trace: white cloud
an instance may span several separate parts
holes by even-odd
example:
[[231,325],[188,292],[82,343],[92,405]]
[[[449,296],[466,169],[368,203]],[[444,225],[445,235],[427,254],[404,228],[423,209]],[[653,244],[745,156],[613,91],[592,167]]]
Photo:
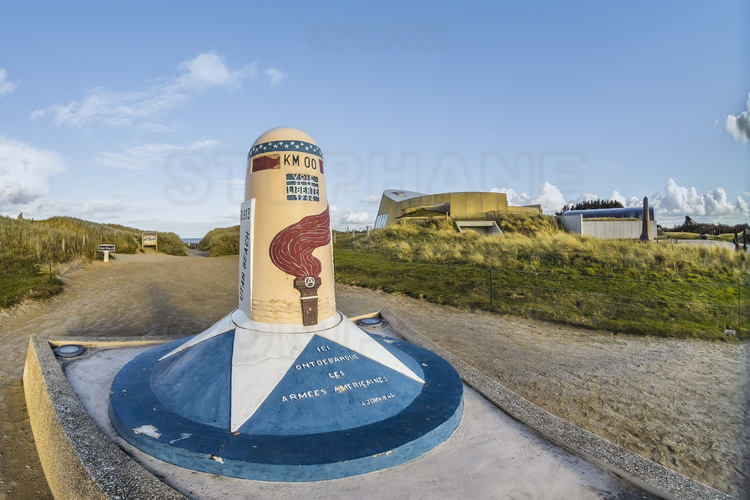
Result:
[[67,216],[79,218],[86,220],[113,223],[120,223],[126,225],[133,226],[133,218],[145,215],[154,215],[153,206],[117,196],[113,198],[92,198],[85,201],[58,198],[45,196],[9,209],[5,207],[0,207],[0,212],[4,212],[11,217],[22,211],[25,218],[44,219],[54,216]]
[[154,143],[150,144],[141,144],[128,147],[121,152],[104,152],[100,153],[93,158],[92,163],[97,165],[115,168],[120,168],[136,170],[144,170],[157,163],[163,163],[166,156],[184,148],[175,145]]
[[187,148],[192,149],[206,149],[213,148],[217,147],[220,143],[220,141],[213,139],[206,139],[194,142]]
[[207,52],[177,66],[183,73],[174,79],[142,89],[130,91],[116,91],[101,87],[89,91],[84,97],[65,104],[56,105],[33,111],[31,115],[32,120],[50,115],[58,126],[65,125],[83,127],[96,123],[112,127],[117,127],[138,125],[151,131],[160,130],[170,131],[171,128],[159,123],[158,119],[169,112],[184,106],[192,100],[212,89],[225,90],[235,90],[241,88],[243,79],[257,78],[256,62],[234,70],[225,63],[224,58],[212,52]]
[[66,171],[65,159],[54,151],[44,150],[0,135],[0,210],[12,210],[17,206],[21,206],[39,198],[48,192],[48,178]]
[[[626,198],[622,195],[616,190],[610,195],[609,199],[613,201],[617,201],[621,203],[625,207],[627,202]],[[594,200],[598,198],[593,198]],[[580,201],[584,201],[586,200],[582,200]]]
[[750,216],[750,210],[747,202],[740,194],[734,202],[728,199],[726,192],[723,188],[719,187],[700,195],[694,187],[689,188],[677,185],[671,177],[666,183],[664,197],[659,192],[651,198],[650,202],[660,214],[671,220],[680,220],[685,216],[710,218],[709,222],[719,222],[732,224],[736,221],[745,220]]
[[725,124],[726,129],[734,138],[737,142],[746,142],[750,141],[750,94],[748,94],[747,109],[739,114],[738,116],[728,115]]
[[18,84],[6,80],[7,76],[7,72],[5,68],[0,68],[0,96],[8,94],[12,92],[17,88]]
[[689,188],[677,185],[674,180],[669,178],[665,187],[665,194],[664,198],[660,200],[660,208],[670,213],[684,214],[689,215],[706,215],[705,200],[703,196],[699,195],[694,187]]
[[561,192],[557,186],[552,185],[545,181],[540,187],[540,191],[539,195],[532,204],[540,204],[544,213],[553,213],[565,205],[565,200]]
[[139,214],[151,212],[149,208],[140,203],[122,199],[96,198],[84,201],[52,198],[45,198],[35,205],[35,211],[40,218],[62,215],[67,215],[88,220],[99,220],[117,223],[126,213],[129,219]]
[[513,206],[534,205],[540,205],[543,212],[551,214],[561,209],[566,203],[565,199],[557,186],[552,185],[545,181],[539,188],[539,195],[535,198],[530,197],[527,193],[518,194],[513,189],[507,188],[492,188],[489,192],[494,192],[505,193],[509,204]]
[[[616,190],[609,196],[608,200],[617,201],[621,203],[625,207],[633,207],[642,206],[642,200],[634,196],[627,198]],[[594,200],[599,199],[599,197],[594,195],[590,195],[595,197],[589,199]]]
[[342,219],[343,223],[365,224],[374,223],[374,216],[368,212],[364,211],[351,211],[345,215]]
[[265,74],[269,81],[270,86],[275,86],[281,83],[287,76],[280,70],[276,68],[269,68],[265,70]]
[[374,195],[371,194],[362,200],[364,203],[373,204],[379,204],[381,200],[382,196]]
[[747,202],[740,196],[738,196],[735,206],[741,217],[746,217],[750,216],[750,207]]
[[352,226],[355,228],[361,228],[365,226],[370,226],[374,225],[375,215],[365,211],[348,209],[350,208],[341,209],[334,205],[330,205],[331,226],[335,229],[342,230],[346,228],[346,226]]
[[31,115],[32,120],[45,117],[51,115],[55,124],[59,126],[68,125],[82,128],[94,123],[99,123],[110,127],[126,126],[141,123],[150,128],[155,127],[150,122],[158,118],[165,113],[177,108],[190,100],[191,96],[172,87],[158,86],[153,86],[148,89],[129,92],[122,92],[112,91],[101,87],[89,91],[83,99],[72,101],[65,105],[56,105],[40,110],[35,110]]
[[526,193],[517,194],[513,189],[504,187],[502,188],[494,188],[490,189],[490,192],[505,193],[509,205],[516,206],[531,204],[531,200]]
[[244,190],[246,186],[246,180],[243,178],[236,178],[232,179],[219,181],[220,183],[229,185],[233,188],[238,189],[242,189]]
[[349,192],[353,192],[357,190],[357,186],[354,184],[338,184],[333,187],[333,192],[338,193]]
[[[589,193],[583,193],[575,199],[576,203],[588,201],[591,201],[599,199],[597,195]],[[617,194],[616,190],[614,194]]]
[[161,134],[174,132],[177,129],[174,127],[159,123],[153,122],[147,122],[139,125],[139,130],[143,132],[152,133],[156,133]]
[[704,195],[706,211],[707,214],[716,215],[733,215],[739,207],[736,205],[728,201],[726,193],[723,188],[718,187]]
[[236,70],[231,70],[226,64],[224,58],[212,52],[200,54],[191,60],[182,63],[177,67],[186,71],[176,82],[175,87],[187,89],[196,87],[201,90],[213,87],[225,87],[231,89],[241,88],[241,80],[248,78],[257,78],[257,66],[256,62]]
[[[729,199],[725,190],[720,186],[701,195],[694,187],[679,186],[671,177],[666,184],[664,193],[655,193],[648,197],[649,204],[657,213],[659,222],[681,221],[686,215],[693,217],[699,216],[710,217],[710,222],[718,222],[730,224],[746,221],[750,214],[747,198],[750,198],[750,193],[743,191],[734,202]],[[527,205],[540,204],[544,213],[553,213],[567,204],[571,205],[583,201],[600,199],[599,194],[583,193],[573,200],[565,201],[558,187],[545,182],[540,187],[539,195],[535,199],[524,193],[519,194],[508,188],[493,188],[491,192],[501,192],[506,193],[510,205]],[[619,201],[626,207],[641,207],[643,202],[642,197],[633,196],[627,197],[614,190],[608,199]]]
[[137,170],[144,170],[154,165],[164,165],[170,158],[179,156],[179,162],[192,162],[198,165],[203,165],[206,160],[201,150],[213,148],[218,145],[219,141],[210,139],[195,142],[186,147],[173,144],[161,143],[145,143],[128,146],[122,152],[102,152],[95,156],[91,162],[99,166]]

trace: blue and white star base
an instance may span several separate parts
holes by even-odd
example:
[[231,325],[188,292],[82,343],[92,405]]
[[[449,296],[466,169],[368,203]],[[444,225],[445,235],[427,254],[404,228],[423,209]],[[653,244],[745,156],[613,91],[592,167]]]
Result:
[[185,468],[234,477],[273,481],[313,481],[340,478],[388,468],[415,458],[447,439],[459,424],[462,413],[462,382],[452,366],[428,350],[387,337],[364,332],[340,313],[315,326],[261,324],[250,320],[238,310],[201,334],[150,349],[126,365],[113,381],[109,412],[112,425],[125,440],[150,455]]

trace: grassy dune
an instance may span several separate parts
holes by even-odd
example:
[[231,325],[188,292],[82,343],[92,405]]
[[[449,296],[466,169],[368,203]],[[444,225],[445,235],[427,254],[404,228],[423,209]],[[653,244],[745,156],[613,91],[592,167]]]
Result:
[[215,257],[227,255],[239,255],[239,243],[240,225],[228,228],[219,228],[211,230],[206,234],[198,245],[198,249],[204,251],[208,251],[210,256]]
[[445,220],[426,225],[395,226],[357,238],[339,237],[335,250],[336,276],[340,282],[401,293],[435,302],[622,332],[668,336],[708,338],[749,338],[750,318],[749,260],[747,255],[718,247],[695,247],[663,243],[641,244],[633,241],[584,238],[552,230],[533,237],[518,233],[503,236],[459,235]]
[[[134,253],[140,250],[141,230],[124,226],[101,224],[68,217],[55,217],[41,221],[19,220],[0,216],[0,308],[5,308],[28,298],[45,298],[62,291],[62,282],[54,275],[58,266],[78,260],[86,261],[102,258],[97,250],[98,244],[114,244],[118,253]],[[175,233],[158,233],[159,252],[174,255],[186,255],[184,245]]]
[[[555,234],[564,232],[562,225],[557,217],[540,214],[532,214],[492,211],[477,214],[463,218],[459,218],[454,220],[494,220],[505,235],[509,233],[530,236],[545,234]],[[443,223],[443,227],[447,230],[447,226]]]
[[[584,238],[563,232],[554,218],[540,215],[508,214],[488,214],[503,230],[505,236],[484,236],[474,233],[458,234],[447,220],[420,221],[371,232],[369,236],[338,233],[334,249],[336,278],[339,282],[399,293],[440,303],[612,331],[667,336],[706,338],[750,338],[750,288],[748,284],[750,261],[746,255],[715,246],[693,246],[665,243],[641,244],[633,241]],[[212,256],[239,254],[239,226],[211,230],[198,246]]]

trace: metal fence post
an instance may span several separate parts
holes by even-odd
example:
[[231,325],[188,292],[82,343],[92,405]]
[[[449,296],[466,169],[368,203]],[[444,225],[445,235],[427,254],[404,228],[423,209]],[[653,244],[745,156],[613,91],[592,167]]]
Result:
[[492,267],[490,267],[489,270],[489,287],[490,307],[494,306],[493,305],[493,293],[492,272]]

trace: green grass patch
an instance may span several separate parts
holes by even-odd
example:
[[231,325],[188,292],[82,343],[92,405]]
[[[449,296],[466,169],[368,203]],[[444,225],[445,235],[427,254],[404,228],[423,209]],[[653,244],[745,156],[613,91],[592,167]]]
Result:
[[689,232],[664,232],[664,238],[673,239],[700,239],[701,235],[699,233]]
[[337,281],[406,295],[442,304],[486,310],[503,314],[553,321],[591,328],[668,337],[733,338],[724,330],[735,330],[740,338],[750,338],[750,290],[748,286],[748,256],[716,247],[692,247],[662,243],[644,244],[628,241],[599,240],[560,233],[531,237],[520,234],[507,236],[459,235],[446,223],[436,222],[431,226],[402,226],[372,232],[370,237],[339,238],[334,250]]
[[[733,242],[734,238],[734,234],[728,233],[730,234],[724,234],[718,235],[713,238],[722,241],[729,242]],[[738,236],[738,241],[741,247],[743,244],[743,235],[744,234],[740,233],[736,236]]]
[[6,308],[17,304],[27,299],[33,299],[40,300],[49,298],[59,293],[63,290],[63,283],[56,277],[35,272],[22,274],[12,275],[4,275],[0,276],[0,308]]

